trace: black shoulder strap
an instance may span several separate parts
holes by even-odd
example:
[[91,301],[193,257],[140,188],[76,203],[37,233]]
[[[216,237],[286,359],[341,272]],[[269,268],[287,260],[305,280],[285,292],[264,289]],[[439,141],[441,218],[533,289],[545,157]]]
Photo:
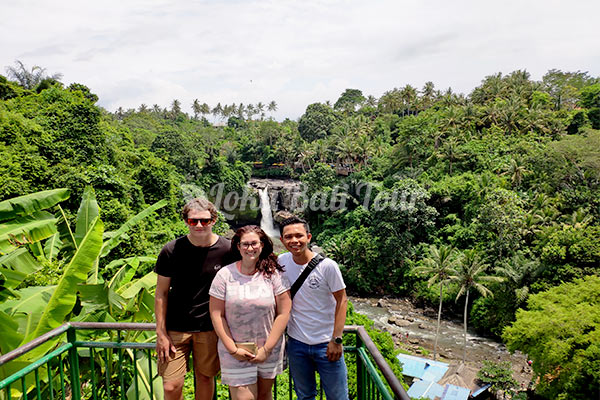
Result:
[[293,284],[290,290],[291,298],[293,298],[308,276],[313,270],[324,258],[321,254],[317,253],[311,260],[298,278]]

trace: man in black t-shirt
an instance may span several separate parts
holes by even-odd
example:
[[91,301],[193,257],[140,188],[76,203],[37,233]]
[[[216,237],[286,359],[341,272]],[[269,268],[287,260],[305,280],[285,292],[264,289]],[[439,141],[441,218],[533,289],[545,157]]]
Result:
[[219,362],[217,352],[217,337],[214,332],[209,313],[209,297],[208,292],[213,279],[219,269],[230,262],[230,241],[213,233],[212,229],[217,219],[217,211],[214,205],[205,199],[197,198],[187,202],[182,211],[182,216],[188,227],[189,233],[166,244],[159,254],[155,268],[158,277],[155,298],[155,305],[158,361],[159,374],[163,377],[165,400],[183,400],[182,392],[189,356],[192,352],[196,384],[195,400],[212,400],[214,388],[214,376],[219,372]]

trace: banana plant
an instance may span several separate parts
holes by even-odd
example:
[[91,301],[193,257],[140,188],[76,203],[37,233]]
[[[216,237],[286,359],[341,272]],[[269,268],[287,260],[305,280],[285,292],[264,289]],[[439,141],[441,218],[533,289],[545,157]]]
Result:
[[[126,222],[116,231],[104,233],[104,226],[99,217],[99,210],[93,189],[89,186],[84,192],[75,222],[75,231],[71,229],[64,212],[58,203],[68,198],[68,189],[41,192],[0,202],[0,307],[0,352],[5,353],[55,328],[67,320],[117,320],[147,321],[153,319],[153,300],[152,291],[156,281],[155,273],[150,273],[139,279],[134,279],[135,273],[141,262],[154,262],[154,257],[134,257],[113,261],[108,267],[121,267],[110,281],[103,283],[99,273],[100,259],[107,256],[118,244],[127,239],[127,232],[140,221],[168,203],[164,200],[153,204]],[[57,285],[47,286],[34,286],[16,289],[26,278],[40,269],[40,260],[51,261],[59,259],[66,265]],[[0,368],[0,379],[21,368],[54,346],[56,341],[51,341],[37,348],[10,365]],[[77,316],[72,314],[78,295],[83,307]],[[46,209],[57,207],[57,216],[50,214]]]
[[67,199],[70,193],[68,189],[55,189],[35,193],[6,200],[0,202],[0,255],[7,254],[26,244],[32,244],[48,238],[57,232],[56,226],[57,218],[46,210]]

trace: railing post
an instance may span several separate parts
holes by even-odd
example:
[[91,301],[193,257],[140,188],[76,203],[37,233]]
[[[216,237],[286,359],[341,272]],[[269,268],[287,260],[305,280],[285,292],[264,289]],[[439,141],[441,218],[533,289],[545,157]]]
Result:
[[80,379],[80,375],[78,358],[77,347],[75,346],[76,338],[76,333],[75,328],[71,327],[67,330],[67,341],[73,345],[69,350],[69,354],[71,367],[70,370],[71,382],[72,400],[81,400]]
[[355,333],[356,341],[356,362],[357,396],[358,400],[366,400],[365,374],[365,368],[362,362],[358,349],[363,347],[363,343],[357,330]]

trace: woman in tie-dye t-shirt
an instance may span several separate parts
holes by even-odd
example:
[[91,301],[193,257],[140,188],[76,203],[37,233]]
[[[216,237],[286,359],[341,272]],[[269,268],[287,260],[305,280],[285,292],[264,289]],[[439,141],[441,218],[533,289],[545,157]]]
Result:
[[240,253],[242,260],[226,266],[219,271],[213,281],[210,290],[210,312],[215,331],[219,337],[218,349],[221,367],[221,382],[229,385],[233,400],[266,399],[271,398],[271,390],[275,377],[283,371],[284,344],[283,333],[287,324],[291,307],[290,288],[289,282],[283,278],[282,269],[273,253],[273,243],[261,228],[252,225],[239,228],[232,240],[232,251]]

